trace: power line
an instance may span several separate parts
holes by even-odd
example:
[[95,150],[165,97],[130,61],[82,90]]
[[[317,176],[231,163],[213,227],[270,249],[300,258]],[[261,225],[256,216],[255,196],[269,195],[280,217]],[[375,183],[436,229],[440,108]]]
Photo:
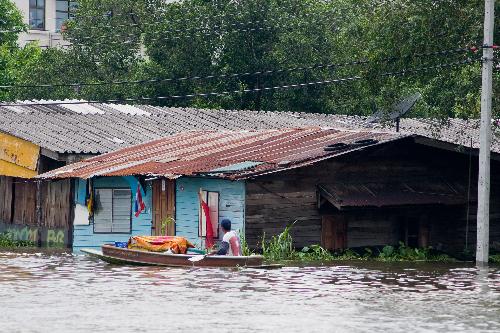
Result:
[[220,78],[232,78],[252,76],[267,75],[300,71],[323,69],[331,69],[331,68],[361,65],[365,65],[371,63],[379,63],[395,61],[403,59],[438,56],[442,56],[457,53],[471,52],[471,48],[456,48],[454,49],[442,50],[416,54],[399,57],[392,56],[376,60],[357,60],[341,63],[335,63],[325,64],[321,63],[308,66],[301,66],[283,69],[267,70],[262,70],[253,72],[249,72],[226,74],[212,74],[204,76],[197,76],[174,78],[154,78],[138,80],[105,81],[97,82],[90,82],[51,84],[10,85],[0,85],[0,89],[33,88],[45,88],[68,87],[100,86],[109,85],[126,85],[152,83],[174,82],[185,81],[204,80]]
[[[279,26],[257,27],[252,27],[220,31],[212,30],[215,28],[223,28],[229,26],[235,27],[240,26],[265,23],[266,22],[276,22],[276,19],[268,19],[257,21],[241,22],[223,25],[208,27],[169,30],[153,31],[154,32],[171,34],[160,38],[148,38],[148,40],[153,42],[167,40],[186,39],[216,35],[222,33],[232,33],[245,32],[262,31],[278,29],[290,30],[301,26],[301,24]],[[109,39],[110,37],[127,38],[134,38],[137,40],[115,41],[107,41],[104,43],[90,43],[96,46],[101,45],[132,43],[136,42],[142,38],[134,34],[110,34],[112,35],[89,36],[85,36],[75,39],[93,40],[98,39]],[[137,26],[137,27],[150,25],[155,26],[159,23],[165,22],[146,22],[141,24],[133,23],[134,24],[111,25],[103,26],[111,28]],[[310,16],[314,16],[318,13],[303,13],[299,16],[291,16],[291,18],[305,18]],[[81,30],[87,32],[94,29],[102,29],[102,26],[84,28],[73,28],[73,30]],[[84,43],[73,43],[70,45],[59,45],[63,47],[80,46],[90,46]],[[89,18],[104,17],[111,19],[114,15],[108,13],[98,16],[92,16]],[[221,17],[237,16],[242,13],[230,14],[227,13],[223,15],[214,15]],[[182,33],[187,31],[199,31],[191,34],[172,35],[172,33]],[[249,14],[262,13],[266,13],[269,9],[260,9]],[[119,13],[119,16],[138,16],[134,13]],[[204,19],[213,20],[213,16],[201,16],[197,19]],[[348,20],[350,17],[337,17],[335,22],[342,20]],[[317,22],[324,22],[324,19],[318,18],[319,19],[304,24],[309,24]],[[61,41],[61,39],[54,39],[52,40],[39,40],[42,42]],[[169,22],[185,22],[187,19],[177,19]],[[348,9],[357,9],[362,8],[361,6],[353,6]],[[335,10],[326,12],[326,14],[334,13]],[[77,13],[74,20],[78,20],[79,17]],[[377,8],[375,6],[365,8]],[[144,34],[151,34],[151,31]],[[342,8],[344,11],[346,8]]]
[[[282,22],[274,18],[267,18],[261,20],[231,23],[227,24],[215,25],[208,27],[190,27],[183,29],[164,30],[158,31],[153,30],[152,32],[165,33],[171,34],[176,33],[181,35],[166,36],[161,39],[175,39],[199,37],[213,35],[221,31],[215,31],[216,28],[222,30],[229,27],[234,28],[231,30],[226,30],[222,32],[230,33],[256,31],[267,30],[279,28],[289,28],[289,25],[281,27],[274,26],[272,27],[251,27],[251,26],[265,23]],[[130,24],[108,25],[103,27],[115,28],[136,26],[134,27],[151,26],[155,27],[160,23],[185,22],[187,19],[177,19],[175,20],[164,20],[153,22],[144,22],[140,24],[136,23]],[[215,21],[214,18],[221,17],[236,17],[242,14],[264,14],[270,11],[266,8],[257,10],[253,12],[243,13],[227,13],[223,15],[202,16],[195,19],[200,20],[207,20],[210,22]],[[285,19],[304,19],[310,17],[316,17],[318,13],[309,12],[294,16],[289,16]],[[306,23],[324,22],[324,18],[318,18]],[[349,19],[349,17],[336,17],[335,23],[341,20]],[[328,11],[320,14],[326,15],[332,14],[336,11]],[[94,27],[90,27],[90,30],[103,28],[101,25]],[[76,30],[88,31],[88,28],[72,28]],[[127,35],[114,34],[113,37],[127,37]],[[104,35],[97,38],[108,38],[110,35]],[[355,9],[362,8],[353,6],[349,9]],[[185,32],[191,32],[191,35],[186,35]],[[287,8],[278,8],[278,10],[289,9]],[[91,39],[95,37],[88,36],[87,38]]]
[[[218,92],[197,93],[182,95],[177,95],[150,97],[146,97],[119,99],[111,99],[100,101],[95,101],[91,100],[85,101],[81,100],[75,101],[58,101],[42,103],[8,103],[0,104],[0,107],[11,106],[33,106],[54,105],[77,104],[119,103],[124,103],[138,101],[174,100],[179,99],[186,99],[200,97],[217,97],[234,94],[248,93],[266,91],[284,90],[289,89],[330,84],[336,84],[357,81],[368,78],[365,76],[354,76],[350,77],[301,83],[267,87],[246,89]],[[472,63],[478,61],[478,60],[467,59],[469,60],[460,61],[432,66],[412,68],[399,71],[382,73],[378,75],[383,77],[388,76],[403,76],[414,73],[463,65]]]
[[[293,24],[279,25],[259,27],[252,27],[251,25],[266,23],[278,22],[279,20],[271,19],[256,21],[250,21],[242,23],[232,23],[232,24],[198,28],[193,28],[185,30],[177,29],[171,30],[147,31],[140,34],[122,34],[118,33],[112,34],[106,34],[95,36],[86,36],[66,39],[71,44],[63,47],[80,46],[109,45],[114,44],[133,43],[141,40],[142,36],[150,42],[156,42],[185,39],[191,39],[209,36],[217,36],[223,34],[245,33],[252,32],[277,30],[278,31],[288,31],[312,24],[325,22],[323,18],[306,22],[294,22]],[[71,40],[89,40],[93,41],[96,40],[106,40],[105,42],[89,43],[72,43]],[[135,38],[136,40],[131,39],[123,41],[110,41],[106,39],[113,38]],[[160,37],[148,37],[153,33],[168,34]],[[235,27],[249,25],[248,27],[224,30],[225,27]],[[103,27],[95,27],[95,29],[108,28],[116,28],[117,26],[108,25]],[[39,42],[61,41],[65,39],[55,39],[50,40],[46,39]],[[135,26],[140,27],[140,24],[121,25],[127,27]],[[332,24],[338,22],[342,19],[346,19],[346,17],[337,18]],[[181,34],[189,30],[196,31],[190,34]],[[88,32],[88,29],[79,28],[75,29]],[[158,24],[159,22],[147,24],[149,25]],[[304,17],[311,16],[311,14],[305,14]],[[303,18],[295,16],[295,19]],[[175,33],[181,33],[176,36]]]

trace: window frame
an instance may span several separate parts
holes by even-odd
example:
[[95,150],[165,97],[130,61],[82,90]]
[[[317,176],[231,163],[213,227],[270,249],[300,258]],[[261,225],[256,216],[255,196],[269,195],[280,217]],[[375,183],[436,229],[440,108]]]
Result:
[[[76,1],[74,0],[55,0],[55,4],[56,8],[55,13],[56,27],[56,31],[61,31],[62,25],[69,20],[72,19],[71,12],[72,14],[72,3],[76,3]],[[57,9],[58,2],[59,3],[66,3],[67,5],[67,10],[65,11]],[[58,20],[61,18],[58,18],[58,14],[65,14],[65,16],[67,16],[63,22],[61,22],[61,26],[58,26],[59,24]]]
[[[94,213],[92,217],[93,231],[94,234],[128,234],[128,235],[132,234],[132,198],[133,200],[132,194],[132,190],[127,187],[98,187],[93,189],[93,197],[97,199],[96,192],[98,190],[112,190],[111,201],[111,231],[95,231],[95,224],[96,226],[95,219],[96,213],[94,207]],[[130,197],[129,204],[130,205],[129,212],[129,232],[113,232],[113,215],[114,193],[115,190],[126,190],[130,193]],[[98,203],[96,202],[93,204],[95,205]]]
[[[216,228],[214,234],[214,239],[219,239],[220,235],[219,228],[220,230],[220,192],[216,191],[211,191],[203,190],[202,193],[205,194],[204,198],[203,198],[209,207],[210,207],[210,203],[207,201],[209,201],[210,193],[217,194],[217,223]],[[206,229],[204,234],[203,232],[202,224],[203,220],[202,214],[203,208],[202,210],[201,202],[199,202],[199,207],[198,228],[198,237],[206,238]],[[214,224],[212,220],[212,222],[212,227]]]
[[[43,6],[39,5],[39,0],[34,0],[35,2],[35,6],[33,7],[30,0],[28,5],[29,7],[28,15],[29,19],[28,25],[30,30],[46,31],[46,1],[48,0],[43,0]],[[43,12],[42,25],[42,27],[33,27],[31,24],[31,15],[32,11],[38,12],[40,10],[44,11]]]

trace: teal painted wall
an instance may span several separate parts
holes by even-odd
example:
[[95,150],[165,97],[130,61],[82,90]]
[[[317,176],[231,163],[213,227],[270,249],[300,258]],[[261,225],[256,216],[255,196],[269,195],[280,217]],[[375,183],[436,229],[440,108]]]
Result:
[[[219,221],[225,218],[232,220],[232,229],[244,231],[245,209],[245,185],[244,181],[233,181],[217,179],[187,177],[183,177],[176,180],[176,235],[185,237],[199,248],[203,244],[198,236],[199,214],[199,204],[198,193],[200,188],[207,191],[212,191],[219,192]],[[222,239],[222,232],[219,231],[219,238]]]
[[[142,194],[143,200],[147,208],[136,218],[132,212],[132,223],[131,234],[94,234],[93,229],[93,224],[85,225],[75,225],[73,232],[73,253],[80,253],[81,248],[94,248],[98,249],[103,244],[118,241],[127,241],[131,235],[151,235],[152,211],[152,190],[151,183],[148,183]],[[102,177],[94,180],[94,188],[119,188],[130,187],[132,191],[132,211],[134,206],[135,195],[138,181],[133,177]],[[75,180],[75,203],[84,202],[81,197],[85,194],[86,180]]]

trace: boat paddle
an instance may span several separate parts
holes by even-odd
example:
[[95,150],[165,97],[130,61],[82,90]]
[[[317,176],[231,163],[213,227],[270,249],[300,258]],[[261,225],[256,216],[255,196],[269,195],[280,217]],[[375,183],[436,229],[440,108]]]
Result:
[[187,259],[190,261],[194,263],[194,262],[198,262],[202,260],[207,256],[209,255],[207,254],[203,254],[205,255],[195,255]]

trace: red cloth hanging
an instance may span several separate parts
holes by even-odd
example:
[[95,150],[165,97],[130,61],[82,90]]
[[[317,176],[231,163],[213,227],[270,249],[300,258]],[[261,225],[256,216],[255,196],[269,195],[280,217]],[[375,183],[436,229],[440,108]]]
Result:
[[206,243],[205,241],[206,248],[212,248],[214,245],[214,238],[213,227],[211,222],[209,206],[208,205],[200,196],[201,204],[205,217],[206,223]]

